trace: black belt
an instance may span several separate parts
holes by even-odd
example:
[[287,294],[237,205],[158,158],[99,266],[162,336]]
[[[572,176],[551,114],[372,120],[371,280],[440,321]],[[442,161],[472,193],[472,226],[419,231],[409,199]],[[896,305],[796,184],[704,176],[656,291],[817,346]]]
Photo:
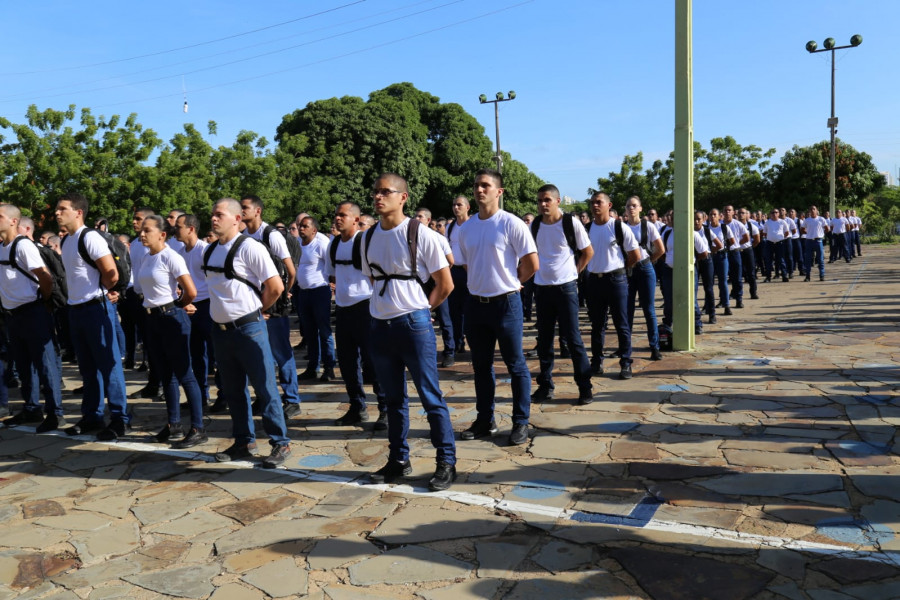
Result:
[[221,330],[233,330],[247,324],[259,321],[261,317],[261,312],[258,310],[241,317],[234,321],[223,323],[216,323],[216,326]]
[[825,239],[822,237],[818,237],[816,238],[812,238],[812,241],[822,241]]
[[211,302],[209,298],[206,299],[202,300],[196,300],[191,303],[195,305],[195,306]]
[[145,308],[147,315],[160,315],[176,307],[175,301],[169,303],[155,307]]
[[38,299],[19,306],[8,311],[12,314],[15,314],[26,311],[37,306],[42,306],[44,300]]
[[78,308],[90,306],[96,304],[100,304],[104,303],[106,299],[105,295],[101,295],[85,302],[76,304],[69,305],[69,308]]
[[637,262],[635,266],[647,264],[651,262],[651,258],[649,257],[647,257]]
[[518,294],[518,291],[511,292],[505,293],[495,296],[491,297],[486,297],[474,295],[469,295],[473,300],[482,303],[489,303],[507,298],[516,294]]
[[609,272],[603,273],[590,273],[589,276],[594,277],[600,279],[604,277],[624,274],[627,270],[623,268],[621,268]]

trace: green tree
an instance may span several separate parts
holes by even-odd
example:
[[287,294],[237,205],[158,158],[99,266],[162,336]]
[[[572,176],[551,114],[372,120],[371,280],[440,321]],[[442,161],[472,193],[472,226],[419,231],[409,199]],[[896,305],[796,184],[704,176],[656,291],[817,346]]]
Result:
[[[772,193],[782,205],[799,207],[825,203],[829,197],[830,159],[830,142],[824,141],[807,147],[795,146],[782,157],[780,164],[775,165],[772,183]],[[844,206],[857,206],[872,193],[877,192],[885,185],[885,179],[877,170],[872,161],[871,156],[837,140],[835,149],[836,163],[835,195],[837,204]]]
[[736,206],[755,206],[765,194],[767,184],[767,170],[770,165],[769,159],[776,153],[774,148],[764,151],[756,145],[740,146],[732,136],[712,138],[709,150],[699,147],[695,150],[694,193],[694,203],[697,208],[705,210],[730,204]]

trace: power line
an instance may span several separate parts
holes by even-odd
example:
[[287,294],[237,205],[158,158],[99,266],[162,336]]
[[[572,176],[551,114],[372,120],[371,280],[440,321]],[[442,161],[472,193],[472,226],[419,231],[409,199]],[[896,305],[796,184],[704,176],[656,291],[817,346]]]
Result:
[[[535,0],[525,0],[521,2],[465,19],[418,33],[342,54],[271,72],[191,90],[194,94],[210,90],[273,76],[329,62],[407,41],[409,40],[471,22],[531,3]],[[94,106],[93,108],[102,108],[170,98],[179,94],[165,94],[159,96]]]
[[286,21],[239,33],[215,39],[170,49],[124,58],[83,65],[16,73],[0,73],[0,76],[15,76],[76,70],[136,60],[143,58],[147,58],[212,44],[252,34],[323,15],[365,2],[367,0],[355,0],[353,2]]
[[[466,0],[451,0],[450,2],[409,14],[375,23],[365,26],[279,49],[274,50],[251,56],[210,66],[182,72],[180,76],[191,75],[265,57],[325,41],[348,35],[429,12],[465,1]],[[80,94],[104,91],[170,79],[173,75],[166,75],[160,77],[79,91]],[[72,92],[68,91],[55,94],[42,96],[42,98],[52,98],[70,96]],[[18,100],[2,100],[0,103],[10,103]]]

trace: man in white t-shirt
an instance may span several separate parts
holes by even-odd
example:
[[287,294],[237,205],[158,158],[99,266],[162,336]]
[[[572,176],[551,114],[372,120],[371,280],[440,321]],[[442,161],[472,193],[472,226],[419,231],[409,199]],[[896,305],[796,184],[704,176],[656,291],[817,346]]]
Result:
[[204,252],[204,269],[210,297],[210,314],[213,321],[213,341],[222,384],[220,390],[228,402],[233,429],[234,444],[215,455],[216,460],[222,462],[251,458],[257,447],[248,385],[248,380],[261,404],[263,428],[269,438],[271,452],[261,465],[271,469],[282,464],[292,452],[275,377],[274,363],[263,314],[282,294],[284,285],[266,248],[239,233],[242,207],[238,200],[223,198],[214,205],[211,219],[212,227],[219,239]]
[[[452,367],[455,363],[455,335],[450,314],[448,298],[434,311],[440,326],[443,344],[442,360],[441,367]],[[437,232],[429,209],[423,207],[416,209],[415,218],[423,225]],[[455,263],[453,254],[448,239],[438,231],[441,246],[451,268]],[[426,294],[430,289],[432,284],[429,280],[426,284]]]
[[728,253],[728,273],[731,289],[730,295],[735,301],[735,308],[744,308],[743,299],[743,256],[742,251],[743,245],[750,242],[750,235],[745,225],[737,219],[735,210],[732,205],[726,205],[723,210],[722,226],[729,229],[731,244],[726,249]]
[[[266,325],[271,349],[278,373],[283,394],[282,399],[284,406],[285,418],[291,418],[300,414],[297,368],[292,347],[290,343],[290,332],[289,303],[285,300],[279,307],[279,312],[268,311],[266,315]],[[280,260],[288,280],[283,284],[286,290],[292,289],[296,274],[295,266],[282,233],[262,220],[263,201],[256,195],[244,195],[241,200],[242,220],[247,225],[246,234],[265,245],[273,259]],[[254,406],[254,414],[259,414],[259,403]]]
[[856,210],[850,209],[848,220],[851,226],[849,245],[850,254],[851,258],[858,256],[862,256],[861,251],[861,229],[862,221],[857,215]]
[[305,371],[299,375],[299,380],[314,380],[317,376],[318,365],[321,359],[323,370],[319,381],[327,383],[335,379],[335,351],[334,340],[331,328],[331,301],[332,293],[327,276],[326,269],[329,241],[328,237],[319,231],[319,223],[313,216],[306,216],[300,221],[301,256],[297,271],[298,303],[298,315],[301,321],[303,334],[307,342],[309,357]]
[[746,229],[748,239],[741,243],[741,264],[744,278],[749,286],[751,299],[758,299],[756,252],[756,248],[761,244],[761,236],[759,227],[754,220],[750,219],[750,211],[745,207],[741,207],[739,214],[739,219]]
[[666,251],[658,229],[652,220],[641,218],[642,205],[639,197],[635,195],[628,198],[625,207],[625,223],[639,242],[640,260],[633,266],[631,274],[628,278],[628,315],[629,327],[633,330],[635,307],[635,300],[638,299],[644,316],[651,353],[650,360],[661,360],[662,356],[659,346],[659,333],[655,308],[655,296],[657,277],[655,266],[658,260]]
[[528,442],[528,425],[530,414],[531,377],[522,348],[523,326],[523,312],[520,291],[522,286],[538,269],[537,248],[528,227],[520,218],[498,207],[503,191],[502,174],[492,169],[482,169],[475,174],[474,196],[479,212],[470,218],[462,230],[459,242],[461,257],[467,266],[470,297],[466,309],[466,332],[473,363],[477,416],[473,424],[460,435],[465,440],[488,436],[497,431],[494,413],[496,384],[493,365],[495,348],[499,344],[501,354],[510,376],[513,400],[512,429],[508,442],[516,446]]
[[[62,245],[62,259],[66,272],[70,331],[81,377],[84,383],[81,407],[81,420],[65,430],[70,436],[96,432],[98,441],[114,441],[124,435],[129,425],[124,376],[115,325],[116,312],[110,301],[119,301],[119,293],[110,292],[108,300],[106,290],[112,290],[118,282],[118,272],[111,252],[104,238],[97,232],[87,229],[83,223],[89,208],[88,200],[79,193],[61,195],[56,208],[56,218],[59,226],[68,233]],[[108,401],[111,418],[109,425],[104,425],[103,397]],[[91,262],[86,262],[79,250],[79,243],[82,237],[84,250]]]
[[830,255],[829,264],[843,258],[847,263],[851,262],[847,233],[849,229],[849,222],[841,209],[837,209],[835,217],[831,219],[830,227],[832,235],[831,253]]
[[765,281],[770,283],[774,265],[776,278],[780,272],[783,282],[789,282],[785,261],[784,242],[790,238],[789,226],[781,219],[779,209],[772,209],[768,218],[765,222],[763,229],[766,240],[766,258]]
[[559,325],[559,335],[568,341],[576,383],[579,389],[578,405],[585,405],[593,402],[590,365],[578,325],[578,297],[577,278],[594,253],[581,220],[571,214],[564,214],[560,208],[560,191],[555,185],[549,184],[539,187],[537,197],[538,215],[530,228],[536,244],[541,268],[535,275],[535,297],[537,313],[538,354],[540,363],[540,372],[537,378],[538,388],[531,397],[532,402],[542,402],[553,398],[554,386],[552,374],[554,362],[553,339],[557,321]]
[[[389,455],[387,465],[369,475],[372,483],[391,483],[412,474],[408,445],[409,411],[405,371],[409,370],[428,420],[431,441],[436,450],[436,468],[428,487],[434,491],[449,489],[456,477],[456,453],[453,429],[447,406],[439,386],[436,341],[431,320],[431,310],[445,300],[453,287],[448,262],[441,249],[438,234],[403,214],[409,194],[407,181],[397,174],[385,173],[374,182],[372,194],[379,223],[364,233],[362,256],[363,273],[373,279],[373,294],[370,301],[371,329],[371,350],[377,378],[384,390],[388,417]],[[435,285],[427,298],[420,282],[430,277],[434,279]]]
[[[22,410],[3,422],[5,426],[35,424],[38,433],[54,430],[65,424],[61,403],[59,362],[54,342],[54,326],[49,304],[53,287],[53,280],[35,243],[27,237],[18,233],[18,226],[22,218],[19,207],[8,204],[0,204],[0,293],[0,303],[7,313],[8,349],[20,376],[20,388],[25,404]],[[5,397],[1,399],[0,413],[9,414]],[[42,411],[39,400],[41,390],[44,394],[46,414]],[[6,386],[0,373],[0,386]]]
[[467,279],[467,272],[459,250],[459,238],[462,226],[469,220],[470,201],[463,195],[456,197],[452,203],[452,211],[455,218],[448,221],[445,232],[454,258],[454,263],[451,267],[451,275],[453,280],[454,288],[447,300],[453,331],[454,356],[458,355],[465,350],[464,319],[465,306],[468,298]]
[[362,273],[361,247],[363,234],[359,231],[360,207],[354,202],[346,201],[341,203],[335,208],[334,224],[339,234],[330,242],[326,267],[328,276],[334,284],[335,308],[335,331],[337,358],[350,403],[349,410],[334,423],[339,426],[357,425],[370,420],[363,383],[366,376],[372,379],[373,391],[377,399],[378,417],[374,424],[373,430],[383,430],[387,428],[387,417],[384,392],[375,375],[370,348],[371,327],[370,300],[372,293],[372,282]]
[[638,242],[630,229],[611,215],[612,209],[611,199],[606,193],[597,192],[592,195],[590,202],[594,218],[589,234],[594,254],[587,267],[589,273],[587,291],[588,312],[591,323],[591,340],[592,350],[591,367],[594,374],[602,374],[607,320],[610,313],[617,333],[618,346],[616,354],[620,357],[620,379],[632,378],[631,337],[627,308],[628,288],[627,274],[641,258]]
[[811,271],[814,262],[818,265],[819,275],[819,281],[825,281],[825,273],[824,244],[825,235],[828,229],[828,221],[819,215],[817,206],[811,204],[807,218],[802,221],[801,228],[805,235],[805,251],[804,255],[805,281],[810,281]]
[[[210,304],[209,293],[205,274],[202,270],[203,254],[209,244],[198,237],[200,222],[196,215],[184,214],[177,218],[175,226],[175,237],[183,245],[179,253],[185,262],[197,293],[191,304],[185,306],[185,311],[189,316],[191,325],[190,346],[192,370],[200,388],[203,410],[214,414],[226,412],[227,408],[224,398],[220,395],[213,407],[209,407],[209,394],[208,373],[210,366],[215,362],[212,347],[212,322],[210,316]],[[220,375],[216,372],[216,386],[221,387]]]

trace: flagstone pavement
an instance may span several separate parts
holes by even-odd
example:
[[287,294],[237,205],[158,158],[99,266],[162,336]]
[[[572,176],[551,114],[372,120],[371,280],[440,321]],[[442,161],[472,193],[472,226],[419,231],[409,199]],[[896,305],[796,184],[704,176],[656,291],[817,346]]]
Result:
[[[694,352],[667,353],[661,362],[649,362],[643,326],[636,327],[634,379],[620,382],[613,374],[595,377],[596,402],[578,407],[570,360],[557,360],[556,399],[533,407],[530,444],[508,447],[510,387],[501,360],[497,361],[500,432],[493,439],[458,442],[459,480],[448,492],[429,493],[425,487],[434,465],[425,416],[412,401],[413,475],[405,485],[367,485],[365,475],[385,463],[387,447],[384,435],[366,428],[336,427],[332,421],[347,409],[342,383],[303,386],[303,414],[289,422],[294,451],[285,469],[263,470],[252,462],[217,464],[210,455],[230,444],[228,415],[211,417],[209,442],[193,451],[175,451],[147,440],[165,422],[162,402],[136,401],[134,426],[125,440],[107,444],[22,428],[0,430],[0,598],[106,599],[167,597],[224,600],[275,598],[464,600],[469,598],[522,599],[575,598],[886,600],[900,598],[900,310],[897,247],[864,247],[865,255],[850,264],[827,265],[827,281],[760,284],[761,296],[704,331]],[[456,430],[464,429],[474,417],[473,379],[465,353],[454,368],[441,369],[441,382]],[[129,391],[139,389],[143,374],[128,371]],[[80,385],[71,364],[65,369],[68,388]],[[68,394],[65,403],[70,415],[78,414],[78,399]],[[526,349],[533,346],[534,329],[526,327]]]

